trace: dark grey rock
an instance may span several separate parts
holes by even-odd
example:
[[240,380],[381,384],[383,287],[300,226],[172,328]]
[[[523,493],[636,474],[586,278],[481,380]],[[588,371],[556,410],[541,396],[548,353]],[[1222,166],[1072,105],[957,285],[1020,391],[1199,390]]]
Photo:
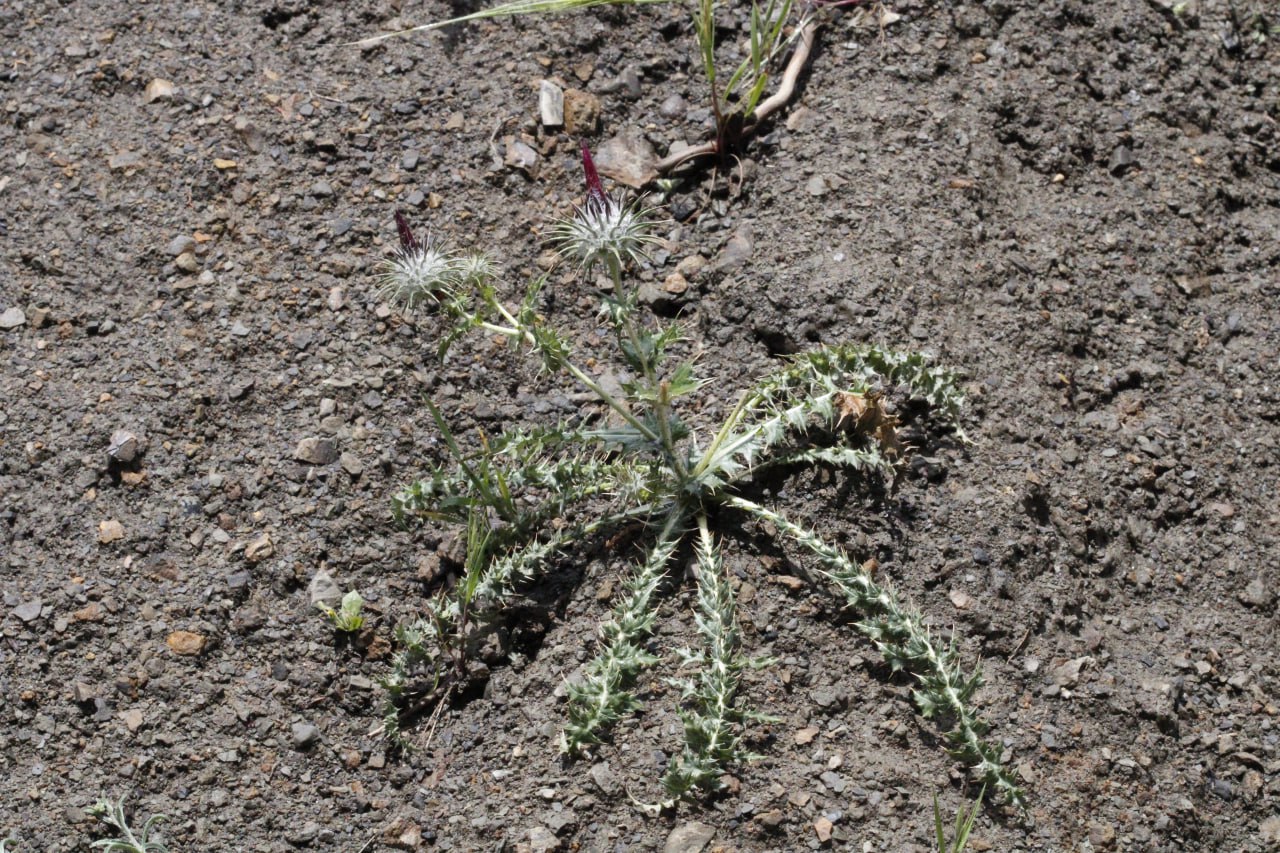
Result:
[[297,750],[306,750],[318,742],[321,737],[320,729],[311,723],[292,723],[291,732],[292,743]]
[[313,437],[301,440],[296,447],[294,453],[294,458],[301,462],[321,466],[330,464],[339,458],[339,452],[335,443],[330,439]]

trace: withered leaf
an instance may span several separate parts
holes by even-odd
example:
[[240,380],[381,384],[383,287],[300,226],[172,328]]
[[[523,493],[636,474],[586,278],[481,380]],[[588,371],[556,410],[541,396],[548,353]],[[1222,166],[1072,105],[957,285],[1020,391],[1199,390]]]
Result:
[[896,428],[898,424],[896,416],[887,413],[884,407],[882,395],[875,393],[862,394],[851,392],[839,392],[834,396],[838,414],[837,426],[871,437],[879,443],[884,454],[891,457],[901,456],[905,448],[898,437]]

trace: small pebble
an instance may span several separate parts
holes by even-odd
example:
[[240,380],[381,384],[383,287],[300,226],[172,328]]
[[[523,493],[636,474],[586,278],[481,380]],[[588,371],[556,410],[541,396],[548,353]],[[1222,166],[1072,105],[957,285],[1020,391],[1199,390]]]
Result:
[[315,841],[321,830],[320,825],[316,822],[310,821],[303,824],[301,828],[289,830],[285,835],[285,839],[289,844],[300,847],[310,846],[313,841]]
[[1111,173],[1116,176],[1121,176],[1126,172],[1135,164],[1136,160],[1131,149],[1121,144],[1114,149],[1110,159],[1108,168]]
[[98,541],[102,544],[108,544],[122,539],[125,535],[124,529],[121,523],[115,519],[108,519],[99,523],[98,528]]
[[335,608],[340,604],[343,594],[336,582],[328,572],[322,569],[316,572],[308,587],[308,596],[312,606],[322,603]]
[[518,169],[528,172],[536,168],[539,158],[537,152],[530,146],[521,140],[513,139],[508,139],[506,145],[506,153],[503,162],[509,167]]
[[299,723],[292,724],[291,730],[292,742],[296,750],[306,750],[320,740],[321,732],[316,726],[309,723]]
[[274,546],[268,534],[264,532],[262,535],[251,541],[246,546],[244,552],[245,559],[250,563],[257,563],[270,557],[274,554]]
[[594,94],[580,90],[571,89],[564,92],[564,128],[571,135],[578,136],[595,134],[599,129],[602,111],[601,101]]
[[166,251],[171,257],[175,257],[195,250],[196,242],[191,236],[181,235],[174,238],[167,246]]
[[154,78],[146,87],[144,91],[144,101],[149,104],[159,100],[168,100],[173,98],[175,91],[174,84],[170,81],[160,78]]
[[1255,577],[1238,596],[1241,602],[1251,607],[1260,608],[1267,608],[1271,603],[1273,597],[1262,577]]
[[255,385],[255,380],[250,376],[238,376],[232,380],[227,387],[228,398],[232,400],[238,400],[247,397]]
[[136,152],[125,151],[113,155],[108,158],[108,166],[113,171],[118,171],[136,168],[141,166],[143,161],[142,155]]
[[621,74],[619,79],[624,97],[631,99],[638,99],[642,93],[642,87],[640,77],[638,72],[634,66],[627,66]]
[[682,120],[685,116],[688,110],[688,106],[683,97],[678,94],[671,94],[662,103],[659,108],[660,115],[667,119],[675,121]]
[[717,271],[727,271],[743,265],[751,258],[754,247],[753,235],[749,227],[744,226],[736,231],[728,240],[713,265]]
[[298,461],[313,465],[321,466],[330,464],[339,458],[339,452],[335,443],[330,439],[314,437],[301,440],[296,447],[294,453],[294,458]]
[[353,477],[358,477],[362,475],[363,471],[363,466],[359,458],[352,453],[348,452],[342,452],[340,459],[340,464],[343,470],[349,475]]
[[826,687],[814,688],[810,693],[811,700],[819,707],[828,711],[835,711],[840,709],[844,703],[840,694],[832,688]]
[[547,128],[557,128],[564,125],[564,92],[560,87],[550,80],[542,79],[539,85],[539,110],[541,123]]
[[[550,829],[544,826],[539,825],[531,827],[528,831],[529,840],[527,848],[531,853],[549,853],[560,848],[560,841]],[[524,845],[517,845],[518,850]]]
[[108,454],[114,460],[123,464],[128,464],[134,461],[139,451],[139,439],[137,435],[127,430],[118,430],[111,435]]
[[608,761],[601,761],[592,766],[589,774],[598,788],[606,795],[614,795],[622,789],[622,783],[618,776],[613,770]]
[[18,327],[26,323],[27,319],[22,309],[14,305],[0,314],[0,330],[7,331]]
[[180,630],[172,632],[166,637],[166,643],[175,654],[183,656],[193,656],[198,655],[204,650],[207,640],[203,635],[193,632]]
[[1070,688],[1078,683],[1082,669],[1091,662],[1091,658],[1081,657],[1066,662],[1053,669],[1052,678],[1057,685]]
[[29,623],[37,619],[42,611],[43,603],[41,598],[37,597],[20,604],[12,610],[14,616],[24,623]]
[[716,831],[714,827],[700,822],[689,822],[677,827],[669,834],[663,847],[663,853],[701,853],[713,839]]

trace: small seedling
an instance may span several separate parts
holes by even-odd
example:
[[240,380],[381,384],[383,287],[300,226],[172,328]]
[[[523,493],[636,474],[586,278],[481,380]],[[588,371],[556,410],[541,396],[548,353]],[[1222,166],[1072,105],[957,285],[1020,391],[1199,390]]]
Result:
[[315,606],[328,618],[336,630],[346,633],[356,632],[363,627],[365,621],[362,611],[364,600],[356,590],[351,590],[342,599],[340,605],[336,610],[325,602],[316,602]]
[[982,803],[985,792],[985,787],[980,793],[967,815],[963,806],[957,814],[952,842],[948,843],[936,793],[933,799],[933,809],[937,849],[938,853],[964,853]]
[[120,834],[120,838],[97,840],[90,845],[95,848],[100,848],[111,853],[169,853],[167,846],[159,840],[151,838],[151,833],[159,822],[166,819],[165,815],[157,814],[147,819],[142,828],[137,834],[130,828],[125,814],[122,797],[114,802],[103,798],[86,810],[89,815],[97,818]]
[[[672,154],[654,164],[655,173],[662,176],[692,159],[714,155],[724,162],[764,120],[789,102],[795,91],[797,79],[813,48],[818,30],[832,7],[854,3],[859,0],[768,0],[763,6],[752,0],[748,15],[748,31],[741,60],[734,65],[725,60],[725,46],[717,42],[717,12],[725,6],[723,0],[690,0],[691,22],[696,44],[696,61],[706,81],[715,127],[714,139]],[[645,5],[673,0],[512,0],[492,7],[449,19],[364,39],[355,43],[365,48],[386,39],[484,19],[578,11],[602,5]],[[772,96],[765,98],[779,60],[794,46]]]
[[384,683],[391,701],[385,725],[388,734],[399,734],[403,713],[441,700],[460,685],[466,665],[519,590],[553,569],[559,556],[622,527],[640,528],[649,543],[647,553],[622,581],[611,613],[599,630],[595,656],[568,684],[567,720],[559,740],[563,751],[572,756],[588,752],[641,705],[633,690],[640,674],[660,660],[651,636],[662,594],[676,585],[671,572],[686,539],[692,540],[696,631],[703,647],[677,651],[688,676],[679,681],[684,739],[663,776],[664,807],[700,789],[714,788],[731,766],[755,757],[745,748],[749,726],[768,718],[743,704],[738,692],[744,672],[769,663],[742,653],[736,597],[711,526],[737,514],[788,540],[816,559],[816,572],[860,618],[855,626],[875,644],[892,670],[912,673],[921,715],[947,721],[946,737],[956,756],[973,764],[976,775],[1010,802],[1023,799],[971,704],[982,678],[963,671],[955,644],[936,642],[918,611],[904,603],[867,561],[860,562],[761,498],[760,476],[821,467],[879,481],[894,478],[906,449],[899,437],[894,400],[917,400],[957,431],[961,396],[954,377],[919,355],[868,346],[832,345],[798,356],[747,389],[718,426],[685,421],[676,404],[705,388],[690,357],[670,363],[683,348],[680,327],[656,323],[638,309],[637,290],[624,277],[655,240],[649,212],[606,195],[584,144],[585,205],[552,232],[560,255],[589,275],[602,270],[613,282],[600,312],[613,333],[627,378],[612,392],[575,360],[572,343],[537,313],[545,279],[535,280],[514,310],[503,302],[492,274],[457,261],[433,263],[442,273],[428,280],[419,275],[429,243],[416,240],[400,215],[401,248],[385,267],[384,289],[408,305],[435,305],[454,327],[441,338],[440,355],[470,330],[532,350],[548,374],[568,375],[598,400],[607,420],[595,426],[581,421],[507,432],[466,452],[434,406],[431,410],[451,459],[393,498],[393,513],[398,520],[428,519],[468,528],[467,570],[454,593],[427,602],[424,617],[397,627],[400,650]]

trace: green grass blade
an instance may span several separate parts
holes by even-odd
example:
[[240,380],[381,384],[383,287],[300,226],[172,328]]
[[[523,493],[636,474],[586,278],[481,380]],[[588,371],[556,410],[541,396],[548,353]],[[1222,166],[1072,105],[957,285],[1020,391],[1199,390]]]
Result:
[[419,32],[430,31],[468,22],[496,18],[543,14],[555,14],[592,8],[599,6],[617,5],[626,6],[670,2],[670,0],[513,0],[513,1],[465,15],[376,36],[349,43],[345,46],[369,47],[386,40]]

